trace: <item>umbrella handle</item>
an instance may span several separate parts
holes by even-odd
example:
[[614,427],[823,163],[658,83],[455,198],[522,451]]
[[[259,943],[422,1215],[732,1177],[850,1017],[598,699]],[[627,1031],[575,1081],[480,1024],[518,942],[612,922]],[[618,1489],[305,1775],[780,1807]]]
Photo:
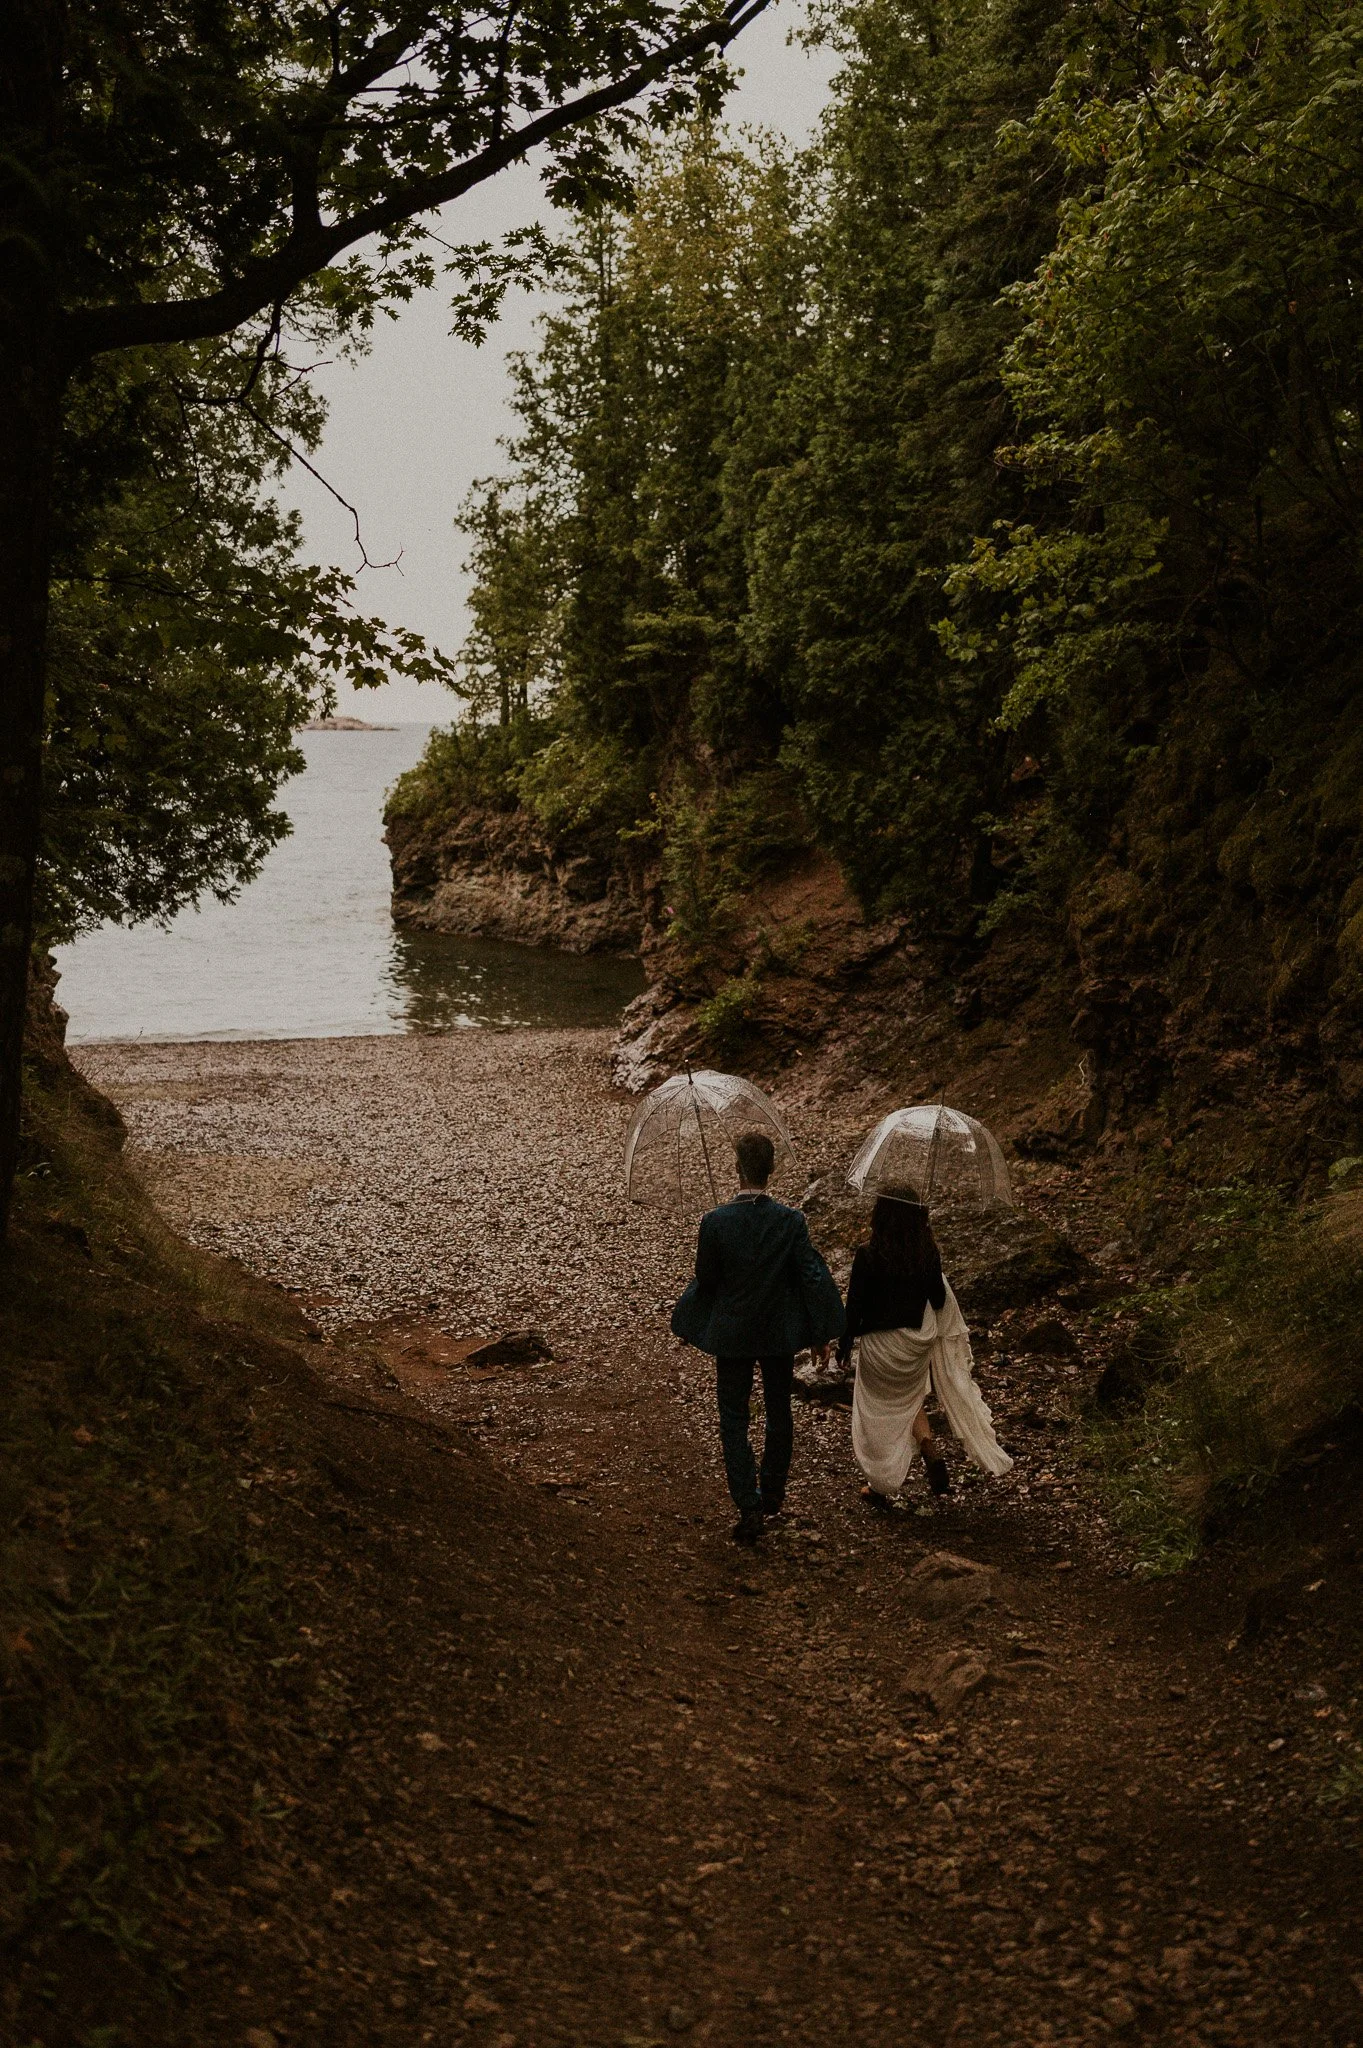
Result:
[[708,1178],[714,1203],[718,1205],[718,1197],[701,1115],[700,1102],[695,1086],[689,1059],[684,1062],[689,1087],[695,1102],[695,1114]]
[[929,1156],[927,1182],[923,1198],[924,1208],[930,1207],[935,1181],[935,1174],[940,1145],[941,1122],[945,1098],[939,1102],[935,1116],[933,1133]]

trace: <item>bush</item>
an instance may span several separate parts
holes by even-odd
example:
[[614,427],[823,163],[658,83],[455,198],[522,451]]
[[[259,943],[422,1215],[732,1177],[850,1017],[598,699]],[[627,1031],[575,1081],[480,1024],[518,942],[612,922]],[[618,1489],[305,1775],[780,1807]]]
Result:
[[752,975],[733,978],[723,984],[713,997],[697,1008],[695,1023],[702,1043],[708,1052],[721,1059],[731,1058],[743,1049],[751,1034],[754,1012],[759,994],[759,984]]
[[663,883],[671,914],[670,937],[698,950],[735,928],[753,887],[809,849],[813,838],[789,777],[779,769],[762,767],[717,790],[702,791],[691,780],[679,780],[664,807]]
[[518,777],[532,757],[549,742],[554,729],[550,720],[528,712],[507,726],[481,724],[472,718],[432,730],[420,760],[395,782],[385,805],[385,819],[419,819],[438,812],[456,816],[468,810],[512,810],[519,801]]
[[1119,1518],[1137,1541],[1142,1568],[1150,1572],[1177,1570],[1196,1553],[1211,1518],[1245,1509],[1264,1496],[1306,1443],[1363,1403],[1363,1200],[1362,1188],[1336,1192],[1311,1213],[1284,1216],[1273,1202],[1234,1189],[1209,1221],[1229,1224],[1218,1246],[1218,1260],[1203,1280],[1166,1300],[1153,1316],[1174,1361],[1167,1377],[1153,1378],[1138,1412],[1123,1422],[1095,1422],[1089,1437]]
[[516,773],[515,785],[522,800],[552,839],[574,836],[604,837],[613,843],[648,817],[650,806],[650,760],[630,750],[615,736],[594,737],[564,731],[540,746]]

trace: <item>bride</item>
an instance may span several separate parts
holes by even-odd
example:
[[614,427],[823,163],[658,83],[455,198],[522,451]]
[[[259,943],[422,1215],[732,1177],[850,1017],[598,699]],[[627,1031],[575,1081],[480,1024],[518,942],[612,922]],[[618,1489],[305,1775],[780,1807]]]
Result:
[[866,1480],[861,1497],[881,1509],[903,1488],[915,1457],[921,1449],[933,1493],[948,1493],[951,1480],[922,1405],[931,1386],[949,1425],[976,1464],[997,1477],[1009,1471],[1013,1462],[996,1442],[989,1410],[974,1383],[970,1342],[964,1319],[944,1273],[927,1211],[912,1187],[882,1191],[872,1212],[870,1238],[855,1254],[848,1290],[846,1331],[838,1350],[843,1364],[849,1361],[854,1338],[860,1342],[852,1415],[852,1448]]

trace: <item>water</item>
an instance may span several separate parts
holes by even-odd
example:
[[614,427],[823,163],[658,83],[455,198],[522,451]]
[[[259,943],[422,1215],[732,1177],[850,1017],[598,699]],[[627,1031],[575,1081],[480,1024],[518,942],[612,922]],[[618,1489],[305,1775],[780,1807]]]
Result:
[[418,759],[430,727],[409,725],[385,732],[317,732],[299,736],[307,770],[284,788],[280,799],[295,828],[233,905],[210,902],[180,914],[168,927],[102,928],[59,950],[60,999],[70,1016],[69,1042],[282,1038],[381,1034],[494,1026],[597,1026],[613,1023],[644,982],[638,962],[395,929],[389,916],[390,869],[381,835],[383,797],[395,778]]

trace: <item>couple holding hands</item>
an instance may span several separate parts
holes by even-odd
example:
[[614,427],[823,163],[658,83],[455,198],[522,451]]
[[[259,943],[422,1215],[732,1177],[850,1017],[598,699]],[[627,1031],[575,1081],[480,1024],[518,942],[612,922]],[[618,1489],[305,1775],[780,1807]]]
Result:
[[[865,1478],[862,1499],[882,1510],[902,1488],[920,1451],[934,1492],[947,1493],[951,1482],[923,1406],[930,1387],[951,1429],[977,1464],[995,1476],[1010,1470],[1012,1461],[998,1446],[987,1407],[974,1384],[969,1336],[959,1306],[945,1278],[927,1211],[911,1187],[880,1193],[872,1213],[869,1239],[855,1254],[845,1307],[801,1211],[775,1201],[766,1191],[775,1163],[774,1147],[765,1133],[751,1132],[735,1141],[739,1193],[704,1216],[700,1225],[695,1274],[672,1313],[672,1333],[716,1359],[719,1426],[728,1483],[739,1517],[732,1534],[737,1542],[751,1544],[761,1537],[765,1520],[781,1512],[793,1446],[792,1392],[795,1354],[806,1347],[825,1361],[834,1343],[845,1366],[859,1341],[852,1419],[853,1452]],[[764,1385],[765,1434],[760,1473],[749,1441],[750,1397],[757,1369]]]

